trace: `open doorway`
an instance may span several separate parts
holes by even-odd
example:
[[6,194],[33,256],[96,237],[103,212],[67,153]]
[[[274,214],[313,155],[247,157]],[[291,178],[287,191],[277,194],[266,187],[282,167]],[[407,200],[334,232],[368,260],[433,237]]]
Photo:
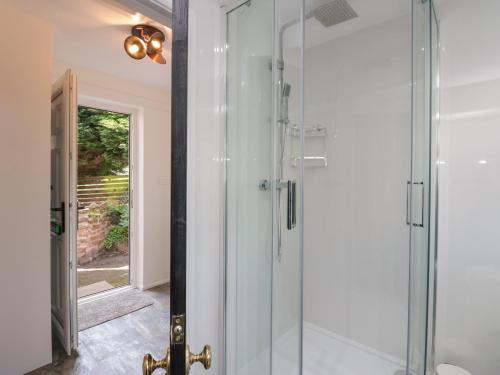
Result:
[[[53,43],[47,45],[47,59],[51,59],[53,92],[52,99],[51,169],[52,187],[50,214],[52,247],[51,252],[52,335],[53,363],[37,373],[73,373],[69,369],[82,373],[138,373],[142,365],[142,359],[148,347],[163,347],[169,331],[170,232],[170,87],[172,38],[168,10],[152,11],[135,5],[135,1],[87,0],[40,2],[36,0],[15,0],[12,6],[48,24],[53,32]],[[139,25],[149,25],[165,37],[162,53],[167,63],[159,64],[158,54],[137,61],[124,51],[124,42]],[[111,363],[120,363],[120,368],[104,371]],[[127,347],[127,361],[123,357],[123,347]]]
[[76,242],[77,252],[77,260],[78,298],[83,298],[116,288],[130,285],[131,244],[130,239],[130,195],[131,177],[130,138],[131,118],[130,114],[79,105],[77,126],[78,162],[77,171],[78,226]]

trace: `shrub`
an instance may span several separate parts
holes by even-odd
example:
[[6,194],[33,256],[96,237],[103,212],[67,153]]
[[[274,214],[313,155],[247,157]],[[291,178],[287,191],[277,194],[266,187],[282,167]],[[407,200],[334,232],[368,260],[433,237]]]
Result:
[[103,176],[119,174],[126,170],[129,164],[129,131],[130,115],[87,107],[78,106],[78,172],[81,177],[92,176]]
[[110,218],[111,223],[112,225],[109,230],[104,241],[104,246],[106,250],[114,249],[115,245],[122,244],[128,242],[129,232],[129,208],[128,204],[120,204],[116,205],[110,204],[107,209],[107,214]]
[[115,245],[124,243],[128,241],[128,227],[124,227],[117,225],[113,225],[108,232],[104,241],[104,246],[106,250],[112,250]]

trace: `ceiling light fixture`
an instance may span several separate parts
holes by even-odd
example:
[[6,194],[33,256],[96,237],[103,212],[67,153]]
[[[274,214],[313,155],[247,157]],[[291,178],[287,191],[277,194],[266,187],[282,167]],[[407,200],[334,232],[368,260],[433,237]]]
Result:
[[124,44],[125,50],[129,56],[135,59],[143,59],[147,54],[154,62],[161,64],[166,64],[166,60],[162,54],[163,45],[165,41],[165,35],[157,28],[149,25],[141,24],[132,26],[131,35],[126,38]]

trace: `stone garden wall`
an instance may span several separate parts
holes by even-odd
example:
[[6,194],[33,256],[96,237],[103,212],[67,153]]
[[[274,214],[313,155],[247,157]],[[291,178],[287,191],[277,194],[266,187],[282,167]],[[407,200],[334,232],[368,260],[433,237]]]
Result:
[[83,265],[93,260],[104,247],[104,241],[107,233],[111,225],[110,219],[106,213],[107,202],[100,203],[93,203],[85,208],[79,210],[77,238],[77,259],[78,265]]

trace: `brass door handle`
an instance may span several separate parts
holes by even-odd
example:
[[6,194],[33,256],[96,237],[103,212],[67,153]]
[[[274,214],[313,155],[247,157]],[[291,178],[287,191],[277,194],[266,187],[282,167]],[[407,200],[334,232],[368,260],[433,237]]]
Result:
[[158,361],[153,358],[151,354],[145,354],[143,361],[143,375],[150,375],[156,370],[160,368],[166,370],[166,375],[170,374],[170,348],[168,348],[166,354],[164,358]]
[[[197,354],[190,353],[189,346],[186,345],[186,352],[185,356],[186,366],[186,374],[189,374],[190,369],[193,364],[197,362],[201,363],[205,369],[209,369],[211,367],[212,355],[212,351],[210,346],[206,345],[201,353]],[[143,362],[143,375],[150,375],[156,370],[161,368],[165,370],[167,375],[170,375],[170,348],[168,348],[165,356],[163,359],[157,360],[154,359],[151,354],[145,355]]]
[[205,369],[209,369],[211,367],[212,355],[212,351],[210,346],[206,344],[202,352],[198,354],[194,354],[190,352],[189,348],[190,347],[186,345],[186,367],[188,374],[190,369],[191,365],[197,362],[202,363]]

